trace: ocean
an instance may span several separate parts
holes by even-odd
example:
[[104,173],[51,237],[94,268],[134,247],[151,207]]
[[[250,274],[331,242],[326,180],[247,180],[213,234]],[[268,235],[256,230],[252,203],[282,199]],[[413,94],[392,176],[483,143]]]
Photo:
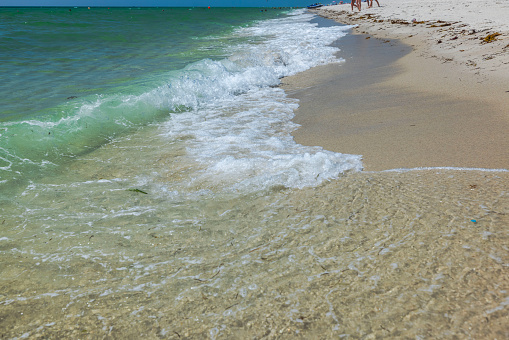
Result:
[[[183,144],[198,162],[210,168],[223,165],[236,173],[238,169],[255,168],[262,172],[269,168],[289,186],[302,186],[317,182],[310,177],[318,175],[299,167],[294,177],[287,172],[285,162],[299,162],[297,155],[310,151],[310,156],[324,165],[324,179],[335,175],[345,167],[359,167],[361,163],[343,165],[343,160],[330,153],[301,149],[290,141],[267,141],[266,148],[258,142],[271,132],[269,126],[281,121],[276,133],[286,134],[294,128],[288,119],[294,104],[275,88],[280,78],[333,60],[334,49],[326,46],[347,30],[343,27],[318,29],[310,22],[310,14],[286,14],[283,10],[180,8],[163,9],[129,8],[99,9],[73,8],[27,9],[2,9],[2,93],[9,94],[2,97],[0,117],[0,181],[3,193],[36,178],[54,175],[75,159],[118,138],[125,137],[140,128],[155,124],[166,130],[168,144],[172,144],[190,133],[198,135]],[[233,108],[251,114],[226,118],[220,114]],[[261,188],[270,185],[265,179],[255,179],[249,174],[239,180],[255,181]],[[285,114],[275,117],[273,105],[281,105]],[[278,165],[271,162],[276,154],[281,160]],[[263,103],[259,105],[253,102],[256,98]],[[251,107],[240,108],[250,102]]]
[[[442,288],[465,283],[443,283],[447,276],[459,275],[453,261],[464,261],[465,252],[477,252],[488,239],[492,250],[471,261],[494,263],[493,272],[506,266],[503,251],[507,233],[496,228],[508,201],[497,180],[506,173],[440,170],[416,172],[362,173],[362,155],[343,154],[297,144],[290,134],[299,126],[291,121],[298,102],[278,87],[282,79],[319,65],[345,62],[332,43],[346,35],[351,27],[324,22],[304,9],[217,8],[0,8],[0,104],[0,332],[6,338],[127,338],[255,338],[364,336],[391,333],[418,337],[446,330],[428,324],[444,322],[435,311],[420,311],[422,305],[455,314],[440,300]],[[450,177],[473,176],[486,193],[451,189]],[[431,265],[428,273],[415,258],[426,258],[431,252],[449,256],[450,265]],[[490,308],[492,317],[504,312],[507,295],[498,285]],[[480,307],[469,299],[457,305],[458,313],[473,312]],[[466,241],[456,248],[440,247],[456,237]],[[391,289],[402,276],[411,289]],[[405,330],[397,329],[393,320],[407,316]],[[438,205],[444,214],[420,211]],[[439,237],[432,245],[421,240]],[[444,183],[438,190],[427,183]],[[479,229],[470,230],[474,220]]]

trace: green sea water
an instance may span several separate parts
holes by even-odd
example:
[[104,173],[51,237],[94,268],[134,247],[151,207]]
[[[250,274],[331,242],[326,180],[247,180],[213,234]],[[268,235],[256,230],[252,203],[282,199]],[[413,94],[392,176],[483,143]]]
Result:
[[204,58],[218,59],[224,56],[224,47],[231,43],[228,33],[238,26],[247,25],[255,20],[278,17],[283,11],[276,10],[264,11],[254,8],[223,9],[186,8],[0,8],[0,71],[2,75],[0,121],[5,121],[54,114],[54,109],[70,98],[131,91],[135,89],[152,86],[151,82],[163,72],[180,69],[186,65]]
[[[185,68],[194,63],[205,60],[217,61],[225,58],[236,45],[255,42],[262,37],[253,36],[231,35],[236,30],[259,21],[286,15],[284,10],[264,10],[256,8],[90,8],[0,8],[0,94],[0,197],[34,178],[52,174],[57,166],[80,154],[97,148],[116,136],[123,135],[152,122],[167,119],[172,112],[179,112],[195,105],[201,98],[199,79],[190,80],[196,83],[194,89],[182,88],[182,82],[199,72],[185,72]],[[190,99],[172,91],[171,86],[180,88]]]

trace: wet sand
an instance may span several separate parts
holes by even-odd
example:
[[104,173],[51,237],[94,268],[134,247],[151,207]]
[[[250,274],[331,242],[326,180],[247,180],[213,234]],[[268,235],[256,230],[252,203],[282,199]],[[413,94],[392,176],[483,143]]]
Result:
[[[509,111],[509,91],[499,83],[505,78],[500,79],[489,74],[467,72],[464,65],[454,65],[421,53],[426,47],[415,38],[410,37],[406,43],[389,38],[400,37],[389,33],[372,35],[369,28],[361,26],[353,30],[353,34],[338,41],[337,45],[342,50],[337,54],[346,62],[319,67],[283,80],[285,90],[301,102],[294,121],[302,126],[292,134],[298,143],[306,145],[319,145],[330,151],[363,155],[364,170],[383,170],[399,168],[434,167],[495,168],[509,169]],[[320,11],[341,21],[347,14],[333,16],[324,11]]]

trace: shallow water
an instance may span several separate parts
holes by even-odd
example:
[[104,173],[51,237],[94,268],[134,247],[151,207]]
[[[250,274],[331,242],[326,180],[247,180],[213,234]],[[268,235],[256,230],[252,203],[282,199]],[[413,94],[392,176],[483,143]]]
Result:
[[[21,211],[17,220],[5,219],[2,226],[18,226],[2,238],[2,327],[4,336],[113,337],[140,336],[155,338],[206,337],[210,338],[267,337],[335,338],[345,335],[352,337],[432,337],[503,338],[507,336],[507,315],[508,211],[507,172],[487,172],[452,170],[417,170],[405,172],[353,173],[314,188],[294,189],[275,188],[246,195],[218,198],[213,195],[182,197],[180,201],[159,196],[126,190],[127,185],[99,179],[105,169],[101,169],[84,178],[82,187],[63,190],[57,184],[27,193],[22,198],[31,202],[31,210]],[[104,186],[103,194],[90,197],[87,193],[92,186]],[[59,224],[50,222],[56,214],[59,218]]]

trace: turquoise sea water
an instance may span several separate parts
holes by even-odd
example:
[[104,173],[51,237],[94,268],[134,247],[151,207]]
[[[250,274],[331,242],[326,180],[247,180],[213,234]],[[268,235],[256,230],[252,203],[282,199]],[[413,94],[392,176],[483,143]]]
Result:
[[52,114],[55,107],[65,102],[67,97],[127,93],[143,83],[150,87],[154,77],[160,77],[162,72],[180,69],[203,58],[217,59],[224,55],[225,36],[237,26],[246,25],[253,20],[278,16],[283,12],[274,10],[263,12],[257,9],[234,9],[172,8],[162,9],[140,8],[95,8],[91,10],[84,8],[30,8],[12,9],[2,8],[1,13],[1,69],[3,81],[0,88],[3,93],[12,93],[12,96],[3,96],[0,117],[2,121]]
[[[15,187],[13,183],[25,183],[34,177],[53,173],[62,162],[95,148],[135,128],[157,121],[168,119],[172,113],[196,110],[204,103],[246,91],[252,87],[276,85],[279,77],[294,72],[296,67],[309,68],[314,61],[296,60],[295,64],[286,64],[280,55],[290,46],[281,46],[281,50],[264,50],[244,56],[238,55],[244,45],[255,52],[257,44],[264,44],[274,32],[264,30],[256,21],[288,17],[285,11],[250,8],[229,9],[181,8],[93,8],[3,8],[0,12],[0,71],[2,75],[0,113],[0,184],[4,193]],[[246,73],[265,66],[264,75],[258,74],[261,78],[252,77]],[[264,65],[267,54],[275,58],[270,65]],[[220,79],[224,82],[216,87],[210,85]]]

